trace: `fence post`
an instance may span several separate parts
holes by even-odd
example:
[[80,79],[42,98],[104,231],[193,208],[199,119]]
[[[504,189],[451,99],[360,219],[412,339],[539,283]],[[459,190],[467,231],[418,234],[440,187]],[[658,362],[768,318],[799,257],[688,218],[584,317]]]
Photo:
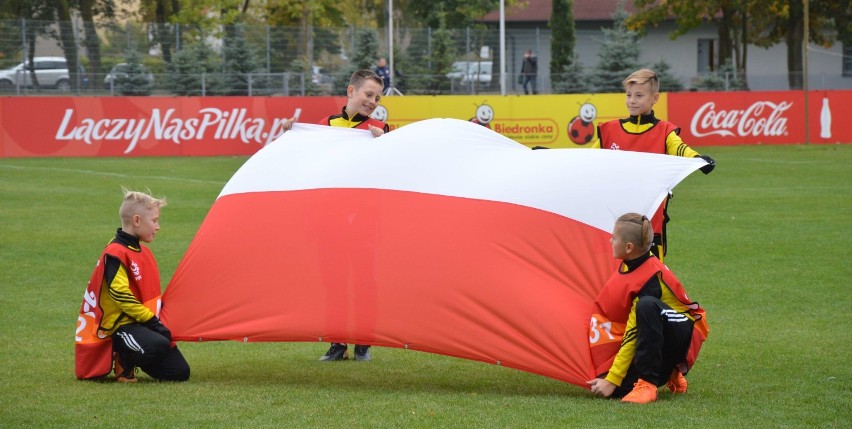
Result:
[[271,48],[271,43],[270,26],[266,24],[266,69],[267,73],[271,73],[271,60],[270,56]]
[[289,72],[285,72],[284,74],[283,72],[283,80],[284,78],[283,84],[284,96],[289,96],[290,94],[289,84],[290,74]]
[[[21,63],[26,64],[27,43],[26,30],[26,19],[22,17],[21,19],[22,25],[22,44]],[[16,74],[15,84],[16,90],[16,95],[20,96],[20,83],[18,75]],[[25,73],[27,68],[24,68]]]

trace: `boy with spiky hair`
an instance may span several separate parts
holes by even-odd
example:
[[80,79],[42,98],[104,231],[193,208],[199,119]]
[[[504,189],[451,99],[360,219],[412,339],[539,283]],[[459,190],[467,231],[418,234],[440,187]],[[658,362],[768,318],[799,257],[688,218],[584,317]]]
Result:
[[78,319],[75,353],[75,369],[78,379],[92,379],[106,377],[112,368],[116,381],[130,383],[137,382],[135,367],[138,367],[155,379],[167,381],[184,381],[189,378],[190,368],[181,353],[171,339],[171,332],[157,317],[161,305],[161,289],[158,268],[152,251],[141,243],[152,243],[159,228],[160,208],[166,205],[165,199],[156,198],[146,193],[123,189],[124,197],[119,210],[121,226],[100,256],[86,290]]

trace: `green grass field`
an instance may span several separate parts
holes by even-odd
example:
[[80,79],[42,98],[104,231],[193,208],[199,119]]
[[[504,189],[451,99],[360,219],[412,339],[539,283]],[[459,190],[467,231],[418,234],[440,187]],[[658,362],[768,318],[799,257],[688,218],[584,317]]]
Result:
[[161,213],[162,229],[153,245],[165,286],[220,189],[246,158],[0,159],[0,419],[0,427],[429,427],[491,428],[572,427],[608,428],[625,427],[849,427],[852,417],[850,305],[852,210],[852,145],[826,146],[755,146],[700,148],[719,162],[716,171],[708,176],[695,172],[676,188],[670,211],[670,255],[666,262],[686,285],[691,297],[707,308],[712,333],[689,377],[690,393],[676,398],[661,390],[660,401],[643,407],[594,398],[585,390],[558,381],[497,366],[405,350],[375,348],[372,362],[317,362],[327,345],[312,343],[180,343],[193,371],[188,383],[157,383],[144,375],[137,385],[76,381],[73,370],[73,335],[82,293],[99,252],[117,229],[121,185],[168,197],[169,204]]

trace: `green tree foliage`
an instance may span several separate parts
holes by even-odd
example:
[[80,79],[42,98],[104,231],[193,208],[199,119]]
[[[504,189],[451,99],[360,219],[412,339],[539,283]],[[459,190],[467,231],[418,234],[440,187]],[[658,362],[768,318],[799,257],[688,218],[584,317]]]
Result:
[[[407,0],[397,7],[404,8],[407,14],[411,14],[415,21],[424,27],[435,28],[443,27],[453,29],[465,28],[473,25],[477,19],[499,6],[499,0]],[[507,1],[506,5],[512,5],[513,1]]]
[[599,61],[589,79],[596,92],[607,93],[616,93],[624,91],[621,82],[631,73],[640,67],[638,60],[640,53],[640,48],[636,32],[628,29],[626,25],[628,14],[620,3],[618,8],[612,17],[614,22],[612,28],[603,28],[604,37],[599,52]]
[[736,91],[746,89],[745,82],[740,79],[739,75],[731,64],[729,63],[723,65],[711,73],[701,76],[696,85],[696,88],[702,91]]
[[[804,33],[804,6],[802,1],[765,0],[754,0],[755,8],[749,20],[753,35],[752,40],[756,45],[767,48],[783,41],[787,48],[788,82],[791,89],[801,89],[803,85],[803,71],[804,57],[803,53]],[[810,43],[828,47],[838,40],[849,41],[850,21],[852,14],[852,1],[817,1],[811,0],[809,3],[808,36]]]
[[554,88],[566,88],[575,84],[567,81],[570,77],[568,71],[574,58],[575,36],[575,27],[573,13],[573,0],[553,0],[552,5],[552,12],[549,24],[552,32],[551,43],[551,51],[550,74],[552,83]]
[[570,63],[564,70],[561,81],[553,83],[553,89],[554,93],[586,93],[590,92],[588,78],[585,74],[583,66],[579,59],[578,53],[574,52]]
[[220,68],[217,58],[211,49],[202,40],[190,44],[185,48],[175,53],[172,63],[168,67],[173,93],[177,95],[197,96],[199,95],[217,93],[221,87],[221,83],[216,72]]
[[662,59],[650,66],[650,67],[657,75],[660,85],[660,92],[675,92],[682,91],[684,88],[683,82],[671,73],[671,67],[666,60]]
[[141,63],[141,56],[134,48],[127,52],[126,61],[127,67],[124,73],[121,73],[114,76],[115,82],[115,86],[122,95],[134,96],[141,95],[149,95],[151,91],[151,83],[149,79],[148,69]]
[[240,24],[230,25],[227,37],[224,41],[224,67],[223,74],[225,94],[230,95],[249,95],[250,79],[258,79],[251,82],[253,88],[258,85],[266,86],[262,77],[252,75],[262,70],[258,64],[257,55],[252,47],[247,43],[244,26]]
[[[766,48],[781,42],[786,43],[788,56],[788,79],[791,89],[802,88],[804,24],[803,0],[670,0],[661,2],[656,0],[634,0],[637,11],[628,21],[631,28],[639,29],[658,24],[674,16],[677,27],[671,36],[676,38],[706,22],[711,22],[716,26],[719,44],[716,68],[727,64],[734,68],[739,84],[747,86],[745,79],[747,67],[747,50],[750,43]],[[825,0],[809,0],[809,39],[813,43],[829,47],[836,40],[852,43],[852,3],[848,0],[833,1]]]
[[733,64],[737,73],[744,78],[746,69],[748,38],[749,30],[747,26],[748,12],[756,2],[764,0],[674,0],[663,2],[652,0],[635,0],[634,5],[637,10],[628,20],[629,27],[633,29],[641,29],[657,25],[675,16],[676,28],[671,35],[672,39],[679,37],[707,22],[711,22],[716,27],[718,42],[718,51],[716,67],[726,64]]
[[450,80],[446,75],[452,71],[452,65],[456,57],[455,45],[452,31],[448,29],[443,12],[438,12],[438,28],[433,32],[432,49],[432,78],[433,80],[431,88],[437,92],[442,92],[448,90],[451,84]]
[[358,29],[355,34],[354,51],[348,66],[339,74],[335,77],[334,92],[341,95],[345,94],[351,76],[356,70],[365,69],[373,69],[377,58],[378,42],[375,30],[365,29]]

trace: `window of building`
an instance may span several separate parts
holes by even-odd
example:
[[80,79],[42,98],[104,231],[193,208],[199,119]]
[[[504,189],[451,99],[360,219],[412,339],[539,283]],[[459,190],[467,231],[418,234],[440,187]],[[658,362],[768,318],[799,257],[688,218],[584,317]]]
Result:
[[697,72],[700,74],[709,73],[715,70],[715,39],[698,39],[697,42]]

